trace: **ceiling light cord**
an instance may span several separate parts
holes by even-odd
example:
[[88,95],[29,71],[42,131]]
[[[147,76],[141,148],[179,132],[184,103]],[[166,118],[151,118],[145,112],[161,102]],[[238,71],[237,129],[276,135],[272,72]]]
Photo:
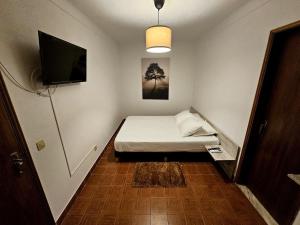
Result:
[[158,10],[158,26],[160,23],[160,10]]

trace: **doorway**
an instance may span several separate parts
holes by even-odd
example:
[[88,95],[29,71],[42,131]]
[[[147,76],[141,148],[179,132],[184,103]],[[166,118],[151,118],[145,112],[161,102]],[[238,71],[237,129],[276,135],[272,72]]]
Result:
[[237,176],[237,181],[247,186],[279,224],[286,225],[292,224],[299,209],[300,205],[300,186],[287,176],[300,174],[300,63],[300,21],[275,30],[271,31],[267,50],[261,75],[250,120],[244,145],[243,153],[241,157],[241,162]]
[[33,163],[27,146],[10,99],[1,73],[0,74],[0,149],[0,221],[1,225],[54,225],[55,223],[53,218]]

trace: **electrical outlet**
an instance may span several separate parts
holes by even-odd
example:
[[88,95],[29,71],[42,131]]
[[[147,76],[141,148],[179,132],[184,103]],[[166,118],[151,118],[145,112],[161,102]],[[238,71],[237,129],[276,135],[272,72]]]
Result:
[[36,144],[38,151],[39,151],[43,150],[46,146],[46,144],[44,140],[39,140],[41,141],[36,142]]
[[93,148],[94,151],[97,151],[98,147],[98,145],[95,145]]

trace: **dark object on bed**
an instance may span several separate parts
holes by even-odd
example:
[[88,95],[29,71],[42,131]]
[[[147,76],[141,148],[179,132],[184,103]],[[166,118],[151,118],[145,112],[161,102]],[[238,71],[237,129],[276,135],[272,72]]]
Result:
[[175,162],[145,162],[141,163],[137,163],[134,176],[133,183],[132,185],[135,187],[150,187],[154,186],[169,187],[179,187],[186,186],[185,179],[183,174],[182,169],[180,164]]

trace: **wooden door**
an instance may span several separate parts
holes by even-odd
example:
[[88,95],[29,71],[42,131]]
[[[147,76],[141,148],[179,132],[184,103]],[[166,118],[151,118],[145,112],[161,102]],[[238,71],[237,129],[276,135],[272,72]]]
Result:
[[254,111],[253,124],[249,133],[249,139],[245,150],[246,154],[243,161],[242,174],[242,180],[260,201],[278,223],[284,225],[292,223],[299,209],[300,203],[300,187],[286,175],[291,174],[300,174],[300,26],[300,22],[287,27],[276,30],[272,33],[270,40],[262,76],[257,96],[257,106]]
[[50,225],[55,224],[42,189],[30,156],[22,133],[14,111],[7,92],[1,73],[0,74],[0,157],[0,225]]

